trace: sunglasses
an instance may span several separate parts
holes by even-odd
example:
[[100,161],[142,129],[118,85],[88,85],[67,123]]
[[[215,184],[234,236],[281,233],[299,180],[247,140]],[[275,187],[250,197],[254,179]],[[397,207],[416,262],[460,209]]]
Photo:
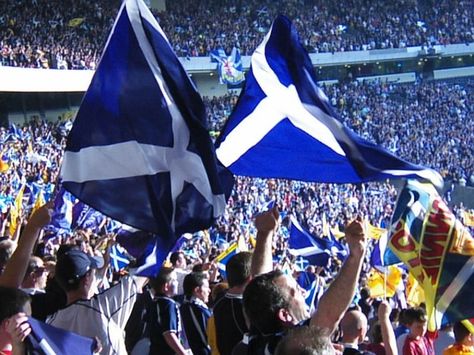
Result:
[[35,267],[33,270],[34,273],[40,274],[44,273],[49,271],[44,267]]

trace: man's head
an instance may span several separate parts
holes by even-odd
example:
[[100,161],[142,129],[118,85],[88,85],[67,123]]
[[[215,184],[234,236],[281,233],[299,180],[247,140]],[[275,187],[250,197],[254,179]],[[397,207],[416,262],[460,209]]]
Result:
[[187,275],[186,275],[184,279],[183,284],[184,293],[186,297],[194,297],[206,303],[209,301],[209,296],[211,291],[209,285],[209,281],[206,274],[201,272],[193,272]]
[[306,326],[300,326],[302,327],[297,327],[289,331],[285,337],[281,339],[275,351],[275,355],[330,355],[335,354],[334,349],[331,343],[329,334],[325,331],[316,327]]
[[177,294],[178,286],[178,282],[176,273],[173,268],[166,267],[162,267],[156,277],[150,279],[149,283],[156,295],[157,294],[164,295],[169,297],[173,297]]
[[473,334],[465,327],[461,321],[455,323],[453,328],[454,332],[455,340],[457,344],[462,344],[466,346],[474,346],[474,334]]
[[36,256],[32,256],[29,261],[27,269],[22,285],[23,288],[28,288],[43,289],[46,287],[48,271],[44,264],[43,260]]
[[95,269],[99,268],[103,266],[103,259],[96,257],[92,257],[79,250],[72,249],[65,252],[58,257],[58,260],[56,265],[55,276],[59,284],[66,292],[79,291],[83,294],[83,297],[91,298],[93,292],[93,288],[95,281]]
[[226,266],[226,270],[227,280],[230,288],[238,286],[244,286],[250,280],[251,274],[251,263],[252,253],[248,252],[241,252],[231,257]]
[[427,327],[426,313],[424,309],[420,307],[415,307],[406,310],[404,315],[406,319],[406,326],[409,328],[411,336],[416,338],[421,337],[426,333]]
[[13,288],[9,288],[0,286],[0,343],[9,337],[5,329],[6,324],[6,320],[16,314],[21,312],[31,315],[30,299],[29,295],[23,291],[18,289]]
[[367,319],[365,315],[361,312],[357,310],[352,310],[346,312],[340,323],[343,336],[343,342],[345,343],[358,344],[363,342],[365,338],[367,331]]
[[244,309],[252,328],[263,334],[268,334],[275,333],[292,326],[310,317],[302,292],[294,279],[284,274],[280,271],[273,271],[254,278],[247,286],[243,295]]
[[183,252],[181,251],[175,251],[177,252],[173,252],[170,257],[170,261],[174,268],[178,268],[185,269],[187,265],[186,259]]

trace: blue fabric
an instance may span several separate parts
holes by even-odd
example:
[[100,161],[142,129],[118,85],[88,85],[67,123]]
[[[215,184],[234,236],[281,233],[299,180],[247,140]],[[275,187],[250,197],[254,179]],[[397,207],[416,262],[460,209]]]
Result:
[[57,354],[64,354],[71,353],[71,349],[74,349],[74,354],[81,355],[93,354],[93,351],[96,347],[96,341],[93,339],[81,336],[74,333],[63,330],[36,320],[32,317],[27,320],[31,327],[31,333],[27,339],[27,348],[34,354],[43,354],[48,353],[43,349],[52,349]]
[[[87,164],[68,170],[64,168],[69,157],[94,148],[120,146],[124,143],[135,143],[142,147],[146,145],[161,149],[175,147],[174,131],[175,119],[172,112],[179,112],[183,118],[185,127],[179,120],[180,128],[190,131],[190,139],[185,149],[198,155],[206,174],[199,177],[210,186],[213,196],[229,196],[233,183],[233,176],[217,163],[214,148],[205,125],[206,119],[204,104],[166,39],[158,29],[159,25],[141,0],[126,0],[123,5],[90,86],[84,98],[71,131],[68,137],[62,174],[75,173],[76,169],[89,172]],[[172,190],[172,166],[169,171],[159,171],[153,174],[104,179],[97,178],[83,181],[75,177],[63,180],[63,186],[85,203],[109,217],[138,229],[148,231],[165,239],[161,244],[172,246],[178,235],[208,228],[214,221],[217,207],[195,184],[197,179],[188,179],[184,176],[181,190]],[[109,160],[117,164],[117,171],[127,163],[116,157]],[[168,166],[171,162],[163,160],[160,164]],[[148,53],[141,48],[152,48]],[[164,86],[158,84],[158,75]],[[167,91],[173,102],[169,103]],[[131,24],[138,24],[139,30]]]
[[[301,256],[308,260],[311,265],[314,265],[326,267],[330,257],[332,244],[331,241],[313,236],[300,225],[296,220],[292,219],[292,222],[290,230],[290,235],[288,241],[288,246],[292,255]],[[312,248],[309,253],[303,251],[309,248]]]
[[[274,22],[268,37],[252,56],[252,66],[247,75],[245,87],[216,144],[219,159],[228,151],[235,151],[238,145],[244,147],[245,134],[240,142],[224,145],[229,135],[253,113],[258,112],[254,109],[265,99],[278,101],[271,105],[262,106],[262,112],[251,121],[254,126],[266,127],[268,123],[272,124],[275,112],[291,112],[292,108],[289,103],[284,109],[277,107],[285,96],[276,97],[274,92],[265,93],[262,87],[263,83],[258,81],[259,76],[268,85],[267,81],[273,74],[277,79],[271,86],[281,86],[282,90],[295,88],[300,101],[309,114],[308,119],[314,119],[313,125],[295,126],[288,117],[276,122],[263,137],[246,149],[234,160],[222,162],[236,175],[269,178],[281,178],[317,182],[344,183],[356,183],[403,176],[418,177],[417,172],[425,168],[407,162],[393,155],[385,149],[363,139],[342,124],[338,115],[318,86],[311,61],[300,41],[295,28],[289,19],[279,15]],[[310,126],[315,127],[322,124],[329,130],[345,155],[340,154],[309,134]],[[429,171],[429,178],[438,185],[442,183],[441,177],[435,171]],[[383,170],[409,170],[396,176]],[[256,63],[266,62],[269,68],[262,68],[254,63],[254,58]]]

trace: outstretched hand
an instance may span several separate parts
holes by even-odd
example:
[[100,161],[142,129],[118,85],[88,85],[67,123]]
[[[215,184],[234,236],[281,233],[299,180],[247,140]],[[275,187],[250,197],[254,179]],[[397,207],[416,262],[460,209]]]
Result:
[[261,232],[268,233],[274,231],[278,228],[279,222],[279,211],[276,206],[271,209],[263,212],[257,215],[255,219],[255,225],[258,231]]
[[364,253],[365,253],[367,240],[362,219],[359,216],[357,219],[352,221],[345,229],[345,235],[348,246],[349,246],[350,254],[359,257],[363,257]]
[[40,229],[47,225],[51,222],[51,218],[53,213],[53,209],[54,205],[52,200],[41,207],[33,213],[30,217],[28,221],[28,225],[31,227],[35,228]]

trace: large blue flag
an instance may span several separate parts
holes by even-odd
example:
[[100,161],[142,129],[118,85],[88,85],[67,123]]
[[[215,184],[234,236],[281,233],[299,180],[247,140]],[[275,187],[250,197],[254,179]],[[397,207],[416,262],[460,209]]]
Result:
[[226,195],[232,187],[232,176],[224,169],[218,166],[213,145],[205,125],[206,116],[203,102],[172,49],[167,39],[156,20],[142,0],[128,0],[123,2],[100,62],[88,90],[85,95],[68,139],[61,172],[64,187],[86,204],[122,223],[172,239],[177,235],[208,228],[216,217],[223,213],[226,203]]
[[96,340],[79,335],[50,325],[36,320],[30,317],[28,321],[32,330],[26,341],[27,347],[29,351],[28,353],[37,354],[44,354],[48,355],[53,354],[64,354],[73,353],[79,355],[93,354],[97,346]]
[[393,155],[385,149],[363,139],[342,124],[340,119],[322,90],[318,87],[310,58],[300,42],[295,28],[285,16],[279,16],[274,22],[270,31],[251,57],[251,69],[247,75],[245,87],[233,112],[216,144],[218,159],[236,175],[270,178],[281,178],[317,182],[344,183],[354,183],[406,176],[428,179],[437,185],[442,185],[442,177],[432,170],[409,163]]
[[288,249],[289,253],[295,256],[300,256],[305,258],[309,261],[311,265],[327,266],[331,253],[331,249],[333,245],[330,240],[315,237],[305,230],[293,216],[291,220],[290,234],[288,242]]

